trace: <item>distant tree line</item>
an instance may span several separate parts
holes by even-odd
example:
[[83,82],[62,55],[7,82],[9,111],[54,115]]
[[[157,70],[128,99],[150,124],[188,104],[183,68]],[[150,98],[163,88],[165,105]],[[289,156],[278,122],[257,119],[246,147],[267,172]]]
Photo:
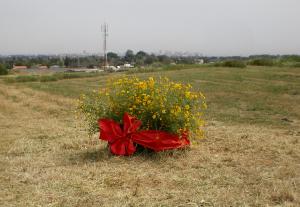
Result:
[[[300,55],[258,55],[246,57],[237,56],[225,57],[219,57],[179,56],[158,55],[141,51],[135,52],[131,50],[127,50],[123,56],[113,52],[108,52],[107,56],[109,64],[115,66],[122,65],[126,63],[129,63],[135,66],[141,67],[146,66],[156,66],[172,64],[192,64],[199,63],[200,58],[203,63],[213,63],[217,66],[236,67],[245,67],[246,65],[265,66],[291,66],[300,67]],[[40,65],[51,66],[56,66],[70,68],[81,67],[92,68],[102,66],[104,62],[103,56],[91,55],[87,56],[71,55],[64,56],[52,55],[37,55],[33,56],[25,55],[14,55],[12,56],[0,56],[1,71],[13,68],[13,66],[26,66],[29,68]]]
[[[27,55],[14,55],[12,56],[0,56],[0,64],[4,65],[6,68],[10,69],[14,66],[27,66],[28,68],[33,67],[37,65],[44,65],[49,67],[55,65],[62,67],[72,68],[77,67],[85,67],[89,68],[98,67],[103,65],[104,61],[103,57],[95,55],[86,56],[82,56],[70,55],[65,56],[37,55],[33,56]],[[113,52],[108,52],[107,56],[109,64],[114,66],[121,65],[128,63],[132,64],[136,66],[145,66],[155,64],[168,64],[172,63],[185,64],[191,64],[195,63],[195,59],[200,58],[195,56],[183,56],[174,56],[160,55],[150,54],[143,51],[139,51],[135,53],[131,50],[127,50],[124,55],[119,55]]]
[[229,67],[236,67],[243,68],[247,66],[247,65],[256,66],[276,66],[280,67],[284,66],[289,67],[300,67],[300,55],[251,55],[253,56],[245,57],[236,56],[228,57],[208,57],[207,60],[208,62],[213,63],[214,66]]
[[191,56],[174,56],[162,55],[150,54],[143,51],[139,51],[135,53],[131,50],[127,50],[124,56],[119,56],[118,54],[111,52],[110,51],[107,55],[109,64],[112,65],[121,65],[127,63],[134,64],[132,65],[139,66],[147,66],[155,64],[162,64],[164,65],[173,63],[178,64],[196,64],[198,59],[205,59],[205,57]]
[[178,58],[170,57],[165,55],[161,55],[149,54],[143,51],[139,51],[135,53],[131,50],[127,50],[124,56],[118,56],[116,53],[110,52],[107,54],[109,63],[112,65],[121,65],[125,63],[128,63],[133,64],[137,66],[143,66],[150,65],[154,63],[170,64],[170,63],[174,62],[178,62],[179,60]]

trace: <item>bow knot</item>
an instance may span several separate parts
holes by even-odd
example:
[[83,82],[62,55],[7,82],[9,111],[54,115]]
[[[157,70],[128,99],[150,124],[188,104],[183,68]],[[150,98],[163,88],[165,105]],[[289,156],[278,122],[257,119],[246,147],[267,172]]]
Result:
[[159,151],[184,147],[190,144],[187,133],[183,133],[180,139],[177,135],[170,134],[166,132],[157,130],[150,130],[137,132],[139,128],[142,124],[142,122],[134,117],[129,115],[126,112],[123,117],[123,127],[121,128],[120,124],[112,120],[108,119],[99,119],[100,139],[108,141],[109,146],[112,153],[116,155],[132,155],[136,150],[135,143],[151,149],[155,151]]

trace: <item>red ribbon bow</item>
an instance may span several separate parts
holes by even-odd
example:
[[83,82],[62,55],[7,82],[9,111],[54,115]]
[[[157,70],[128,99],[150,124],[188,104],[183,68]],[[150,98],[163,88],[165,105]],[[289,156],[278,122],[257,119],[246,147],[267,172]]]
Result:
[[181,139],[179,136],[168,133],[163,131],[155,130],[137,131],[142,124],[142,122],[134,117],[129,115],[126,112],[123,117],[123,131],[119,124],[113,120],[107,119],[101,119],[98,121],[100,129],[100,139],[108,141],[110,148],[111,152],[116,155],[132,155],[136,150],[135,144],[138,144],[153,150],[157,152],[160,151],[172,149],[176,149],[184,147],[190,145],[190,141],[188,139],[188,133],[182,133]]

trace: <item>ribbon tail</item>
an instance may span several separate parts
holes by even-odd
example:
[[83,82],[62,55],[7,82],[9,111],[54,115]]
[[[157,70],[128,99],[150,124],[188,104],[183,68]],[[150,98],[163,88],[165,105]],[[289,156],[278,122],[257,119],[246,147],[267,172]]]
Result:
[[180,139],[179,136],[168,133],[163,131],[149,130],[147,131],[143,131],[133,134],[132,137],[133,142],[134,142],[141,145],[145,147],[153,150],[157,152],[166,150],[183,148],[188,146],[190,145],[190,141],[188,140],[187,133],[183,133]]

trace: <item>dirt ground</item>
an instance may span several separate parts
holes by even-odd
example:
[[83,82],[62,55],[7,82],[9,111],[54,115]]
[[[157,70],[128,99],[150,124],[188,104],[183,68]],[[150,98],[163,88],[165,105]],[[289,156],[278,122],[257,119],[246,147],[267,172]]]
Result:
[[109,155],[105,143],[99,141],[97,135],[89,138],[80,120],[76,119],[73,114],[75,100],[30,89],[0,84],[0,206],[154,206],[300,206],[300,130],[280,129],[255,125],[229,125],[222,122],[208,121],[206,128],[206,136],[199,145],[192,146],[190,150],[155,154],[140,154],[130,157],[120,157]]

